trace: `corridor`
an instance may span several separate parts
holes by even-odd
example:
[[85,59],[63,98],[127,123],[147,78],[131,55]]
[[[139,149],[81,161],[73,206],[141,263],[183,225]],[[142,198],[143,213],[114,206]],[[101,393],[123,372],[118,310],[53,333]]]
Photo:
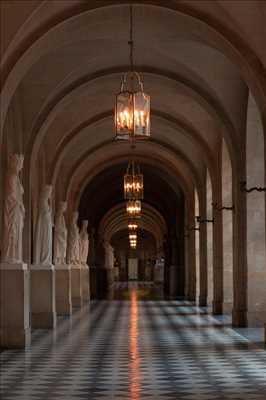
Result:
[[[1,354],[1,400],[83,399],[96,400],[126,399],[137,400],[168,400],[257,399],[266,399],[266,353],[261,344],[254,345],[246,338],[230,327],[230,321],[208,315],[205,308],[199,308],[186,301],[166,301],[159,298],[159,290],[155,290],[151,283],[141,283],[117,284],[113,300],[93,301],[79,311],[75,311],[72,318],[60,319],[56,331],[35,330],[33,334],[33,342],[30,350],[4,350]],[[153,300],[149,299],[149,292],[153,294]]]

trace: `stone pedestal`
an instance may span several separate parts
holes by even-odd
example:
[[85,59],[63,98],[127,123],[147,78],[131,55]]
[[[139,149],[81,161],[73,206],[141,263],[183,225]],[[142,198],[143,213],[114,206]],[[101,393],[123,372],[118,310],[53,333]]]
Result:
[[81,269],[81,277],[82,291],[82,295],[83,299],[85,302],[90,300],[90,271],[88,265],[83,265]]
[[232,314],[232,326],[235,327],[246,327],[247,325],[247,311],[245,310],[241,310],[233,309]]
[[222,302],[218,302],[217,300],[217,302],[213,301],[212,306],[212,314],[215,315],[219,315],[223,314],[223,304]]
[[90,295],[91,299],[93,299],[97,297],[97,267],[95,266],[90,266],[89,270],[90,274]]
[[171,298],[175,298],[177,295],[177,266],[175,265],[171,265],[169,268],[169,295]]
[[157,264],[156,266],[155,264],[154,271],[154,282],[162,283],[164,280],[164,266],[161,264]]
[[114,269],[112,268],[106,268],[107,282],[107,289],[109,290],[110,287],[113,286],[114,282]]
[[207,299],[206,295],[201,295],[203,296],[199,296],[198,306],[199,305],[201,307],[207,307]]
[[114,279],[115,281],[119,281],[119,268],[118,267],[114,267]]
[[72,305],[73,307],[78,308],[82,307],[83,303],[82,279],[82,275],[81,266],[79,265],[71,265],[71,287]]
[[47,329],[56,327],[56,308],[55,285],[55,272],[54,267],[51,263],[51,265],[31,265],[31,314],[32,328]]
[[13,264],[1,263],[0,266],[0,347],[5,348],[24,348],[30,344],[30,316],[29,305],[30,291],[29,286],[30,280],[29,271],[26,264]]
[[66,264],[65,264],[55,266],[56,274],[56,311],[58,315],[72,315],[72,308],[71,285],[71,266]]
[[150,265],[145,265],[145,280],[147,281],[151,281],[152,277],[152,269]]

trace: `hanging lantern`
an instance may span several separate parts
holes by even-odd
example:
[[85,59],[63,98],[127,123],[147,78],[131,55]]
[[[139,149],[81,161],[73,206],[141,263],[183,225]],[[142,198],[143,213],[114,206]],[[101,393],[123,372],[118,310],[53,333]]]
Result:
[[137,173],[135,173],[135,165],[134,161],[130,161],[128,165],[126,174],[124,176],[124,198],[127,199],[143,199],[144,193],[144,187],[143,176],[140,172],[140,169],[138,165],[137,168]]
[[[150,96],[144,93],[143,88],[143,83],[141,82],[140,75],[136,72],[128,72],[123,77],[120,91],[116,97],[115,117],[116,133],[116,139],[129,140],[148,138],[150,135]],[[137,84],[140,90],[134,91],[134,86],[136,85],[134,77],[137,77]],[[130,75],[131,87],[129,88],[128,80]]]
[[137,230],[138,226],[137,222],[136,222],[133,220],[128,223],[128,227],[129,231],[133,231]]
[[141,201],[137,200],[129,200],[127,203],[127,213],[130,217],[139,218],[141,213]]
[[135,140],[149,138],[150,134],[150,96],[144,93],[143,83],[139,74],[134,70],[133,53],[134,46],[133,37],[133,9],[131,4],[130,9],[130,38],[128,42],[130,49],[130,70],[122,76],[120,92],[116,95],[115,110],[115,131],[116,139],[129,140],[133,142]]

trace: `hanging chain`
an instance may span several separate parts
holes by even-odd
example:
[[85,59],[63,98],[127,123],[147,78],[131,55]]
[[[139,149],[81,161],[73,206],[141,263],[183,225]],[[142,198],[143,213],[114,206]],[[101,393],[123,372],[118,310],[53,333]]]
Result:
[[130,67],[131,73],[133,73],[134,67],[133,51],[134,51],[133,33],[133,8],[131,4],[130,6],[130,38],[128,42],[128,43],[130,47]]

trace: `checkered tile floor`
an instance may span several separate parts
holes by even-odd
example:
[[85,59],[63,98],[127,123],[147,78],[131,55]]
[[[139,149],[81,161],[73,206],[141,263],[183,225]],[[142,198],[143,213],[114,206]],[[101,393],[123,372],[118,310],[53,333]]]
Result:
[[33,344],[28,351],[3,351],[0,355],[1,370],[0,387],[0,400],[63,399],[116,400],[213,400],[266,399],[266,351],[261,347],[256,347],[245,338],[218,319],[207,314],[205,309],[198,308],[187,302],[177,301],[149,301],[138,300],[138,286],[133,283],[129,289],[131,300],[95,301],[80,311],[76,311],[71,319],[61,319],[56,331],[35,331],[33,335]]

